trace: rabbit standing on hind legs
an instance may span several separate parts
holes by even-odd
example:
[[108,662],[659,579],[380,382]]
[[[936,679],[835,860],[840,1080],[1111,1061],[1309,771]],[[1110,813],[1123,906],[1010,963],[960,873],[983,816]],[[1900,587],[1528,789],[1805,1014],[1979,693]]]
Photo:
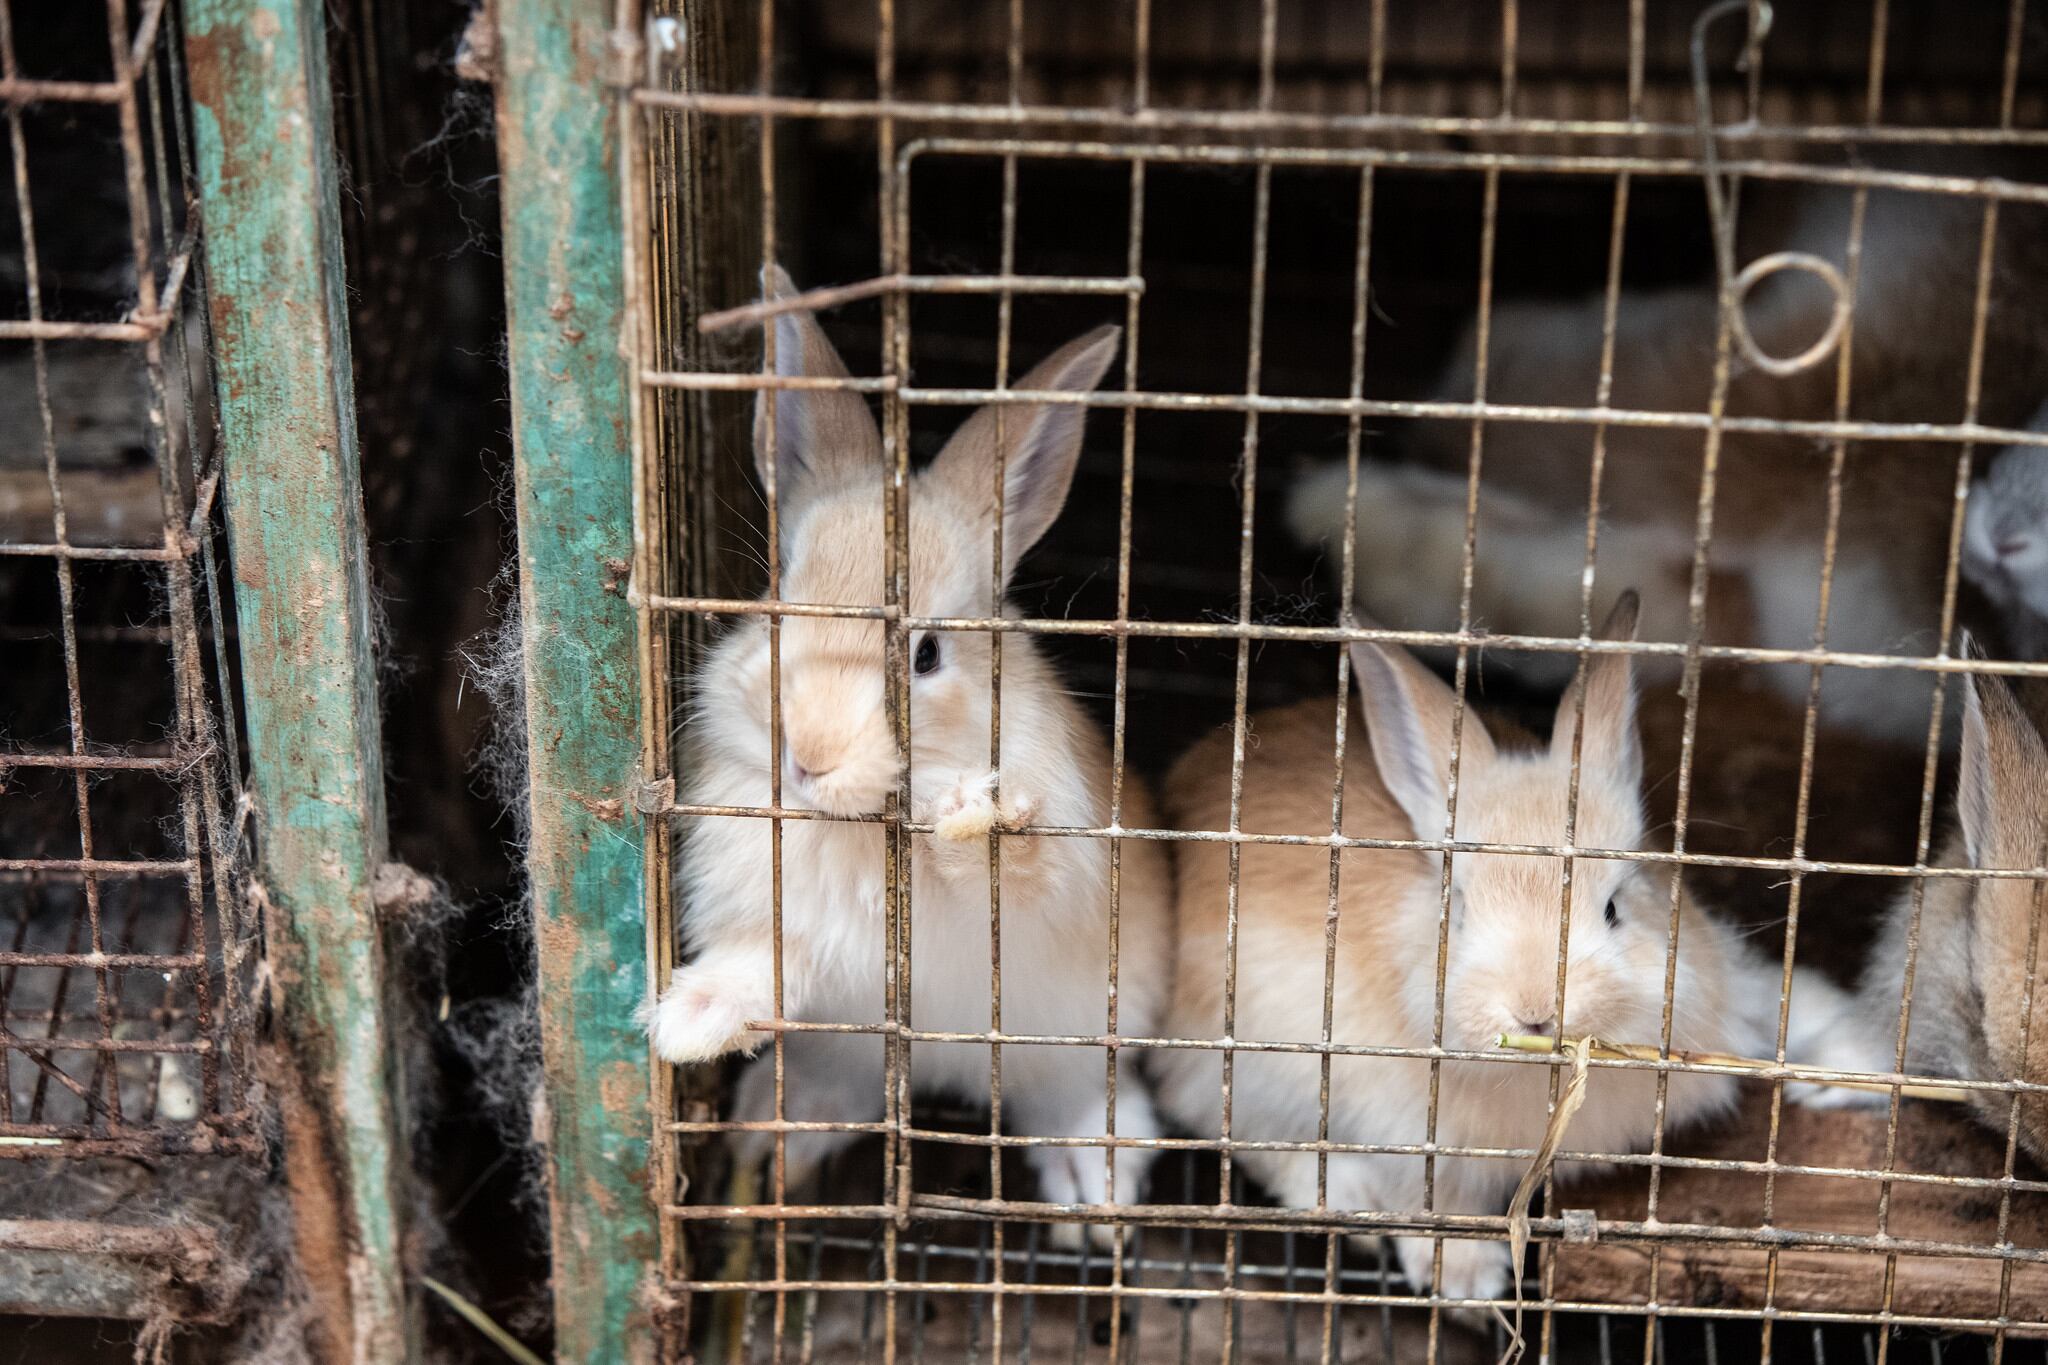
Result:
[[[911,819],[935,828],[911,844],[911,1024],[920,1030],[985,1033],[993,1023],[989,835],[998,825],[1105,826],[1110,815],[1108,746],[1027,633],[1005,636],[1001,674],[1001,765],[991,770],[990,634],[918,632],[908,643]],[[886,709],[883,620],[792,615],[781,623],[782,801],[823,817],[785,821],[782,834],[781,1015],[793,1021],[879,1025],[885,1021],[885,827],[873,821],[903,776]],[[990,580],[998,442],[1002,441],[1004,582],[1063,505],[1082,443],[1084,406],[1040,403],[976,411],[909,486],[909,612],[925,617],[988,618],[1006,609]],[[776,1018],[771,823],[762,817],[695,817],[683,832],[678,878],[685,959],[646,1016],[657,1053],[676,1064],[703,1061],[765,1042],[746,1022]],[[785,600],[868,607],[884,603],[883,440],[862,396],[842,389],[790,388],[756,404],[756,455],[780,502],[781,587]],[[1111,849],[1104,839],[1001,834],[1000,856],[1001,1031],[1014,1035],[1100,1035],[1110,1026]],[[749,614],[715,645],[692,680],[685,800],[694,804],[764,807],[771,803],[770,641],[765,617]],[[1125,1034],[1150,1034],[1164,1010],[1170,965],[1168,868],[1156,843],[1126,841],[1121,856],[1116,1027]],[[1097,1138],[1107,1132],[1105,1061],[1055,1044],[1002,1046],[1002,1119],[1012,1133]],[[784,1119],[868,1123],[884,1114],[884,1038],[877,1032],[789,1032],[784,1040]],[[986,1044],[915,1042],[909,1056],[915,1089],[988,1103],[992,1048]],[[1109,1160],[1098,1146],[1033,1147],[1042,1200],[1062,1204],[1106,1202]],[[1116,353],[1118,331],[1107,326],[1065,345],[1017,383],[1021,389],[1081,394],[1094,389]],[[844,377],[848,370],[807,311],[774,318],[776,370],[790,378]],[[1126,1051],[1117,1056],[1115,1130],[1119,1137],[1154,1138],[1159,1126]],[[803,1132],[787,1136],[787,1185],[797,1187],[854,1134]],[[746,1122],[774,1118],[775,1074],[763,1056],[741,1078],[732,1117]],[[1151,1151],[1117,1150],[1114,1198],[1136,1201]],[[741,1161],[762,1160],[774,1137],[749,1131],[735,1140]],[[1126,779],[1126,824],[1153,819],[1138,785]],[[771,282],[778,297],[794,291],[779,270]]]
[[[1583,856],[1572,865],[1563,1022],[1555,1017],[1564,865],[1556,856],[1453,853],[1441,1039],[1450,1050],[1488,1050],[1502,1033],[1592,1036],[1621,1043],[1658,1041],[1672,913],[1669,867]],[[1444,840],[1454,724],[1459,732],[1455,834],[1459,841],[1556,847],[1566,838],[1577,697],[1567,692],[1548,746],[1518,750],[1499,745],[1471,710],[1457,723],[1453,691],[1402,648],[1352,645],[1361,711],[1350,716],[1343,783],[1343,833],[1358,838]],[[1434,1036],[1443,854],[1397,849],[1345,849],[1340,860],[1330,1042],[1428,1049]],[[1549,1067],[1510,1060],[1443,1062],[1433,1135],[1429,1060],[1342,1053],[1330,1059],[1328,1140],[1349,1145],[1535,1149],[1547,1125]],[[1327,847],[1250,843],[1240,851],[1233,1037],[1248,1043],[1321,1043],[1331,858]],[[1671,1021],[1673,1047],[1768,1055],[1775,1044],[1781,967],[1682,894]],[[1585,849],[1643,850],[1647,837],[1631,658],[1602,652],[1587,665],[1574,844]],[[1312,836],[1329,831],[1335,755],[1332,706],[1320,699],[1252,717],[1244,754],[1240,823],[1245,832]],[[1179,958],[1170,1028],[1174,1037],[1222,1039],[1229,872],[1225,844],[1192,841],[1179,846]],[[1419,1213],[1425,1207],[1422,1155],[1331,1153],[1320,1189],[1317,1153],[1251,1148],[1235,1158],[1287,1207]],[[1311,1145],[1319,1140],[1320,1057],[1252,1048],[1235,1052],[1230,1139]],[[1654,1132],[1655,1072],[1595,1068],[1567,1143],[1573,1150],[1618,1153],[1648,1145]],[[1429,1237],[1399,1236],[1394,1245],[1405,1277],[1454,1299],[1497,1299],[1512,1270],[1504,1242],[1445,1238],[1439,1275]],[[1218,734],[1193,750],[1168,781],[1175,829],[1224,829],[1229,818],[1231,746]],[[1162,1106],[1202,1136],[1223,1133],[1219,1058],[1214,1051],[1172,1050],[1156,1057]],[[1433,1210],[1454,1215],[1501,1215],[1527,1158],[1437,1157]],[[1830,1068],[1844,1062],[1830,1039],[1854,1002],[1803,968],[1795,973],[1787,1058]],[[1738,1092],[1728,1076],[1672,1073],[1664,1122],[1677,1127],[1727,1110]],[[1633,639],[1636,603],[1625,595],[1604,635]],[[1370,747],[1354,739],[1361,719],[1369,723]],[[1791,1086],[1793,1097],[1811,1101],[1813,1086]]]

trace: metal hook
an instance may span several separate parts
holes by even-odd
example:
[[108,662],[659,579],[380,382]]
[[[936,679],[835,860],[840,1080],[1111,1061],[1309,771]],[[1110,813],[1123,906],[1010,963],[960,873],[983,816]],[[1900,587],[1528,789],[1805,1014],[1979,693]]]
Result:
[[[1721,180],[1712,109],[1706,50],[1707,35],[1718,19],[1754,7],[1755,20],[1736,69],[1749,70],[1760,55],[1761,45],[1771,28],[1774,15],[1768,0],[1722,0],[1702,13],[1694,25],[1691,43],[1691,63],[1700,151],[1722,300],[1737,347],[1751,366],[1781,378],[1809,369],[1834,351],[1846,330],[1850,309],[1847,283],[1839,270],[1826,259],[1807,252],[1783,251],[1764,256],[1738,272],[1735,263],[1735,227]],[[1763,351],[1750,329],[1745,312],[1746,298],[1760,280],[1789,269],[1817,276],[1832,293],[1833,307],[1827,327],[1813,344],[1792,357],[1776,357]]]

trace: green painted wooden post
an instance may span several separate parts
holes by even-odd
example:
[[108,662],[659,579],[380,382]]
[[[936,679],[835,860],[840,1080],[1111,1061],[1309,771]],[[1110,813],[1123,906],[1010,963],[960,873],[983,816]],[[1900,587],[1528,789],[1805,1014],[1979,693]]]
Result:
[[536,932],[548,1128],[557,1358],[562,1361],[641,1361],[654,1356],[649,1300],[659,1239],[648,1174],[653,1123],[648,1045],[632,1016],[648,991],[642,818],[635,796],[642,755],[638,628],[618,570],[633,559],[631,415],[635,392],[622,347],[631,318],[625,292],[612,0],[500,0],[496,123],[501,173],[530,785],[529,871]]
[[283,1020],[297,1072],[280,1087],[299,1250],[317,1301],[317,1349],[324,1359],[379,1362],[413,1359],[418,1345],[400,1260],[403,1171],[400,1089],[385,1007],[384,952],[371,881],[386,852],[382,772],[324,23],[321,0],[189,0],[185,7],[233,568],[259,861],[256,878],[286,939],[272,945],[287,992]]

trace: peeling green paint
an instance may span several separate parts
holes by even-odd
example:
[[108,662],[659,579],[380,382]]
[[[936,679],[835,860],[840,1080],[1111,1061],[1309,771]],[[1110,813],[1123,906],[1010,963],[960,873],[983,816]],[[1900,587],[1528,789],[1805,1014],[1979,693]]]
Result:
[[531,874],[549,1127],[556,1358],[566,1362],[651,1360],[653,1335],[645,1293],[658,1247],[649,1183],[650,1085],[647,1044],[632,1018],[648,987],[643,909],[643,824],[631,791],[639,760],[641,700],[634,613],[606,565],[631,559],[630,377],[619,346],[626,322],[615,93],[605,80],[612,58],[610,0],[519,0],[499,5],[498,117],[531,794]]
[[[385,1009],[383,948],[370,883],[386,852],[381,758],[323,9],[318,0],[188,0],[185,11],[219,395],[223,461],[261,882],[287,930],[284,1021],[319,1129],[288,1139],[319,1146],[308,1157],[333,1169],[334,1205],[315,1218],[301,1205],[301,1259],[323,1304],[319,1354],[364,1362],[407,1361],[418,1353],[400,1260],[403,1189],[400,1088]],[[308,1248],[325,1218],[338,1245]]]

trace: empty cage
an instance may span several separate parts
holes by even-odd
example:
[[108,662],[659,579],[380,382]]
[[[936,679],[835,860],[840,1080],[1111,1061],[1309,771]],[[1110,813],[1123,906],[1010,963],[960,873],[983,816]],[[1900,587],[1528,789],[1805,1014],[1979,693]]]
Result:
[[[756,1052],[752,1061],[652,1070],[652,1174],[667,1345],[718,1359],[1483,1359],[1510,1346],[1578,1360],[2035,1353],[2048,1316],[2037,1127],[2038,646],[2017,533],[1996,517],[2042,445],[2042,31],[2027,6],[1265,3],[883,4],[624,6],[612,40],[632,548],[602,568],[634,610],[636,787],[658,1053]],[[1045,945],[1044,860],[1072,870],[1079,949]],[[1080,796],[1031,787],[1071,747]],[[1052,1095],[1091,1097],[1089,1121],[1050,1111]],[[1998,1038],[1946,1053],[1929,1029]],[[1085,979],[1087,1009],[1050,1000]]]
[[250,1104],[257,934],[243,878],[241,738],[233,706],[220,485],[188,84],[175,11],[159,2],[45,24],[0,17],[0,71],[9,146],[3,260],[10,302],[0,332],[8,431],[0,461],[0,612],[9,681],[0,737],[0,875],[8,925],[0,972],[0,1180],[5,1310],[205,1322],[227,1312],[233,1293],[214,1275],[226,1246],[218,1230],[246,1201],[247,1159],[262,1149],[259,1117]]

